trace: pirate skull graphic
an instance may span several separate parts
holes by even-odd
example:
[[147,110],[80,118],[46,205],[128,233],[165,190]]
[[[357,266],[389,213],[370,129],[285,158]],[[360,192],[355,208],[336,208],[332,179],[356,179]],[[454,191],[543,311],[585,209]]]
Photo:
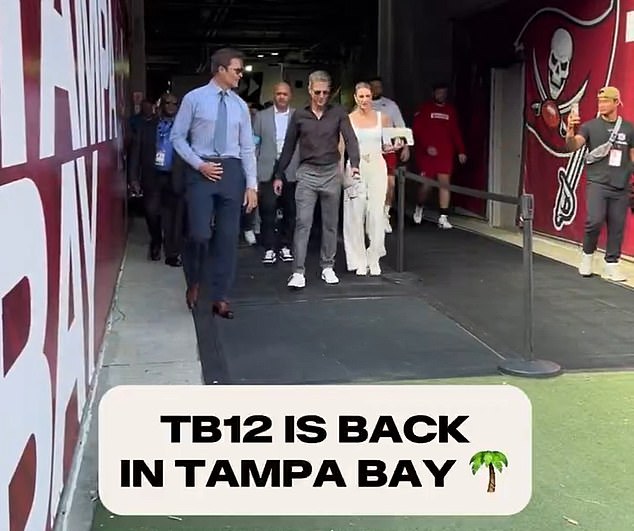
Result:
[[532,107],[536,115],[541,117],[547,126],[552,129],[558,129],[561,137],[565,136],[566,128],[563,116],[569,113],[573,103],[579,103],[585,94],[588,84],[587,78],[580,87],[567,101],[562,101],[561,98],[570,75],[573,56],[573,38],[569,31],[560,27],[553,33],[548,60],[548,93],[541,76],[535,49],[533,49],[533,72],[540,97],[540,101],[533,103]]
[[558,28],[553,35],[548,63],[549,75],[549,88],[550,94],[553,100],[559,99],[570,74],[570,67],[573,54],[573,40],[571,34],[563,28]]

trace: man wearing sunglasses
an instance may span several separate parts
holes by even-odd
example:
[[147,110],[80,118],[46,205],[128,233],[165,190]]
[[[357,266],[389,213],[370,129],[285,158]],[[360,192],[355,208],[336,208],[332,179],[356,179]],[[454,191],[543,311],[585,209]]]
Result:
[[300,289],[305,287],[305,262],[316,200],[320,200],[322,223],[322,235],[320,265],[322,270],[321,279],[328,284],[337,284],[339,280],[334,271],[340,203],[343,180],[341,158],[339,147],[341,136],[344,141],[353,175],[358,175],[360,159],[358,142],[346,110],[342,106],[330,104],[331,79],[328,73],[319,70],[309,75],[310,104],[302,109],[297,109],[290,118],[283,148],[278,163],[273,184],[275,193],[281,195],[286,178],[285,173],[292,160],[297,145],[299,144],[299,166],[296,173],[296,224],[293,243],[294,249],[293,273],[288,282],[289,288]]
[[165,264],[174,267],[180,267],[183,242],[183,177],[184,163],[174,150],[170,138],[170,134],[178,107],[178,99],[174,94],[166,93],[161,96],[158,116],[154,116],[140,123],[133,137],[128,168],[131,187],[137,194],[142,188],[146,221],[150,237],[149,260],[160,261],[162,248],[165,253]]
[[[213,79],[206,85],[189,92],[183,99],[172,130],[173,145],[189,165],[186,171],[186,197],[189,233],[184,256],[184,265],[187,284],[186,302],[191,309],[197,304],[202,277],[210,279],[211,312],[225,319],[233,319],[235,313],[230,309],[228,298],[235,276],[242,209],[248,214],[257,207],[257,179],[255,149],[248,104],[235,93],[243,74],[243,55],[234,49],[220,49],[211,57]],[[210,275],[203,275],[203,268],[208,263],[211,268]],[[214,223],[213,239],[211,229],[212,219]]]

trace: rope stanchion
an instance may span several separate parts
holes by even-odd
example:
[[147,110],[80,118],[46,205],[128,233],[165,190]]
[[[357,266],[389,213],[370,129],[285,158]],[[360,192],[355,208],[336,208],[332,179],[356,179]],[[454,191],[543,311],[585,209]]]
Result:
[[397,233],[397,273],[403,273],[404,269],[404,235],[405,213],[405,184],[406,180],[405,175],[405,171],[402,167],[397,170],[398,189],[397,193],[398,199],[398,210]]
[[530,194],[524,194],[518,197],[491,193],[459,186],[443,184],[431,179],[408,172],[401,168],[397,171],[398,187],[398,224],[397,247],[397,271],[402,274],[404,269],[404,238],[405,182],[408,180],[438,188],[447,189],[456,193],[486,200],[516,205],[520,205],[523,222],[523,255],[524,289],[523,357],[519,359],[506,359],[498,367],[500,372],[513,376],[538,378],[556,376],[562,373],[562,368],[555,362],[539,359],[535,359],[533,339],[534,320],[533,315],[534,287],[533,262],[533,238],[534,196]]
[[529,377],[550,377],[560,375],[563,369],[554,362],[543,360],[536,360],[534,356],[533,331],[534,327],[533,311],[534,291],[533,256],[533,232],[534,196],[530,194],[523,194],[520,201],[523,223],[523,253],[524,287],[524,359],[516,360],[507,359],[499,365],[499,369],[502,373],[514,376]]

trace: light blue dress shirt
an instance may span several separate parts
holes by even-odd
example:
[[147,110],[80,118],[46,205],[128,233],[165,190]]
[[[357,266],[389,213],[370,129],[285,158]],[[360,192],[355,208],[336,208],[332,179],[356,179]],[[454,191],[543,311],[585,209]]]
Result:
[[225,153],[215,154],[214,145],[214,132],[221,88],[212,80],[209,84],[191,91],[184,96],[174,122],[170,138],[175,149],[188,164],[196,169],[204,162],[203,158],[237,158],[241,160],[246,177],[247,188],[257,189],[257,167],[254,142],[250,114],[246,102],[231,90],[227,91],[227,124],[228,128]]

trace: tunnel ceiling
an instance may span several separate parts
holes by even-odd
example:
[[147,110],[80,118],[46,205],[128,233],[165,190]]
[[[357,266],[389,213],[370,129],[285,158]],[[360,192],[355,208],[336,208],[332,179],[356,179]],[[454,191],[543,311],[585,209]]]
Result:
[[351,50],[369,39],[376,40],[377,2],[369,0],[151,0],[145,1],[145,24],[147,65],[150,70],[191,73],[208,69],[210,53],[223,46],[235,47],[246,53],[249,61],[300,63],[329,63],[343,61]]

